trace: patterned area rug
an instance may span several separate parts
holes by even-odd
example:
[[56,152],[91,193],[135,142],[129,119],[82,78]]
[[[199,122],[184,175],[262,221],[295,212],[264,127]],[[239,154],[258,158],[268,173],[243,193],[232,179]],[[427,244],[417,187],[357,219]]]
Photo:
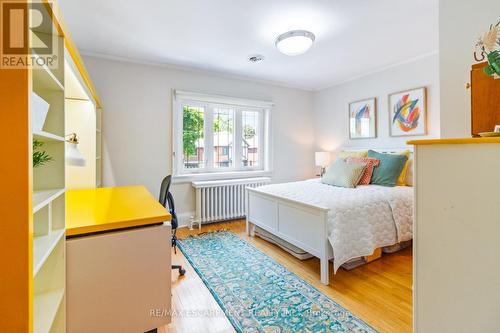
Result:
[[276,333],[321,332],[361,332],[372,333],[376,331],[363,321],[273,260],[265,254],[231,232],[221,231],[192,236],[179,241],[179,247],[213,295],[237,332],[246,333],[255,332]]

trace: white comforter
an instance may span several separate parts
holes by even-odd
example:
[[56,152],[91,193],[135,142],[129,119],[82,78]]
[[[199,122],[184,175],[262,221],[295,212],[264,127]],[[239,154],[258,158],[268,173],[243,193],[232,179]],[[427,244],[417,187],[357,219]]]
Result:
[[334,273],[343,264],[351,259],[372,254],[376,248],[392,245],[404,241],[412,239],[413,188],[401,186],[391,187],[386,187],[375,185],[359,186],[353,189],[338,187],[322,184],[318,178],[304,181],[262,186],[259,190],[290,199],[310,204],[329,208],[328,219],[328,238],[333,248],[334,258]]

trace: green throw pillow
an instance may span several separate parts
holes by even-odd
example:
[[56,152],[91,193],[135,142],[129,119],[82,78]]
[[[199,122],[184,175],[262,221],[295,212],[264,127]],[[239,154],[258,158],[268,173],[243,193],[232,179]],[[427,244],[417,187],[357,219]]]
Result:
[[399,177],[404,167],[408,157],[404,155],[389,154],[379,153],[369,149],[368,156],[370,158],[375,158],[380,160],[379,166],[374,168],[370,184],[386,186],[390,186],[391,187],[396,186]]
[[341,158],[339,158],[327,168],[327,169],[321,180],[325,184],[342,187],[355,188],[363,174],[365,169],[366,165],[365,163],[356,163],[348,164]]

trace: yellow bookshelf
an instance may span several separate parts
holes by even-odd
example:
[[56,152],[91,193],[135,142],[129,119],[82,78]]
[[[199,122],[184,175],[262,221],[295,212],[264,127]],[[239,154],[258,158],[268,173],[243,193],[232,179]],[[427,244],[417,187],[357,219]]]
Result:
[[[66,332],[66,193],[65,136],[69,134],[66,128],[66,92],[68,88],[65,76],[65,62],[72,62],[95,107],[102,107],[76,47],[62,21],[58,5],[54,1],[42,0],[45,9],[53,24],[42,25],[37,32],[54,41],[57,66],[40,66],[32,68],[0,69],[0,130],[9,140],[3,148],[3,154],[8,157],[9,163],[0,163],[0,171],[4,176],[4,190],[0,192],[0,219],[6,223],[0,223],[0,242],[3,246],[0,256],[0,264],[4,267],[0,289],[0,312],[3,318],[9,318],[0,324],[2,332]],[[32,105],[35,101],[33,92],[50,104],[43,128],[33,131]],[[52,157],[52,161],[36,168],[32,168],[32,150],[33,138],[43,143],[42,148]],[[95,167],[98,160],[95,155],[89,163]],[[94,122],[92,131],[95,137],[98,133]],[[91,144],[97,152],[97,138]],[[18,0],[28,7],[31,2]],[[38,59],[40,55],[33,53],[33,58]],[[28,22],[33,18],[28,15]]]
[[[53,326],[55,317],[65,317],[65,169],[65,139],[64,68],[49,69],[46,65],[32,69],[32,91],[49,103],[50,107],[42,130],[32,131],[32,138],[44,143],[40,149],[44,150],[54,159],[44,165],[33,169],[32,189],[33,232],[32,251],[32,270],[34,282],[33,293],[33,332],[65,332],[65,325]],[[57,57],[64,57],[64,40],[62,36],[54,36],[60,46]]]

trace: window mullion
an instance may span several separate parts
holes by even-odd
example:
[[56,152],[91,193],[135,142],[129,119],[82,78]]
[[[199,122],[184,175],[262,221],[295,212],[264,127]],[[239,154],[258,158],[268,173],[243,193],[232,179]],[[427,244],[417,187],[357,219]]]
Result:
[[259,165],[259,169],[266,169],[267,158],[266,153],[267,153],[268,141],[268,137],[267,135],[268,131],[265,124],[266,120],[266,110],[262,110],[259,114],[259,134],[258,138],[259,142],[259,161],[260,161]]
[[240,170],[243,168],[242,163],[242,147],[241,138],[243,137],[242,132],[243,131],[242,126],[242,112],[241,108],[235,108],[235,113],[234,117],[235,121],[234,126],[234,152],[234,161],[233,165],[235,170]]
[[205,145],[204,152],[205,150],[205,155],[206,171],[214,171],[213,148],[213,138],[214,132],[213,134],[214,120],[214,110],[213,105],[207,103],[206,108],[205,122],[204,131],[205,141]]

